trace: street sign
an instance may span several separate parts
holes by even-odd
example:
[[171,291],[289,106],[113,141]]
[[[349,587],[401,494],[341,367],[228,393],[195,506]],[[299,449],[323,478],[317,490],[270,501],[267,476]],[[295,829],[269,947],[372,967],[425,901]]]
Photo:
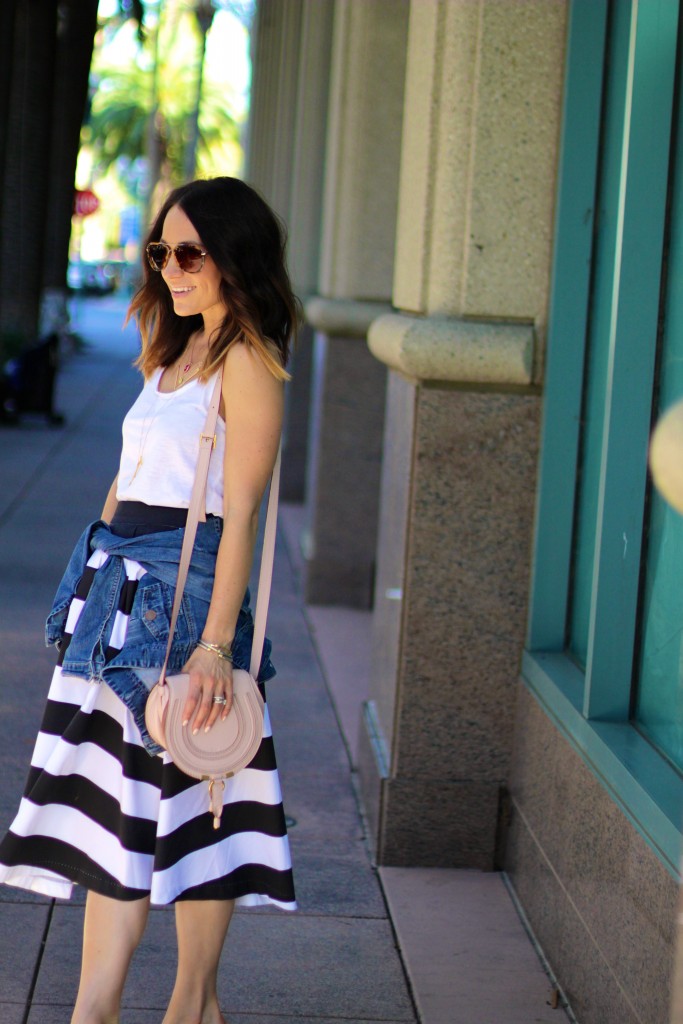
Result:
[[73,212],[75,216],[84,217],[96,212],[100,204],[98,197],[90,190],[75,190]]

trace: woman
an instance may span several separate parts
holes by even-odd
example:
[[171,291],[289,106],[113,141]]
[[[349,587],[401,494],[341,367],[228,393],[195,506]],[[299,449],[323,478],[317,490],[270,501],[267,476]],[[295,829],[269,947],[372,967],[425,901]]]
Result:
[[[261,499],[272,471],[280,438],[287,356],[297,308],[284,265],[284,241],[277,221],[259,195],[238,179],[220,178],[186,184],[169,195],[148,236],[144,282],[128,312],[138,319],[143,342],[139,363],[146,385],[124,420],[122,458],[99,522],[88,527],[78,543],[61,584],[47,626],[48,640],[59,645],[60,654],[20,811],[0,847],[0,880],[53,896],[69,896],[74,882],[87,888],[81,979],[71,1024],[111,1024],[118,1021],[121,996],[131,957],[143,933],[150,904],[175,903],[179,969],[163,1024],[223,1024],[216,988],[219,958],[235,904],[295,907],[285,823],[267,713],[262,745],[250,765],[226,783],[220,827],[214,831],[205,784],[185,776],[156,747],[144,728],[144,703],[164,658],[177,567],[202,428],[218,371],[223,370],[220,418],[207,483],[206,523],[200,522],[169,670],[189,672],[191,684],[184,717],[190,729],[210,729],[220,714],[230,714],[233,664],[248,668],[253,626],[247,591]],[[274,675],[266,642],[259,681]]]

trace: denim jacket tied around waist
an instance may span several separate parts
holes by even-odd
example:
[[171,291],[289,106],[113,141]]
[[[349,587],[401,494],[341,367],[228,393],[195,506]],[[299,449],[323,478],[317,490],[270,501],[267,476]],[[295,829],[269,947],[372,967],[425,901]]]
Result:
[[[144,722],[144,710],[149,690],[156,680],[148,670],[161,667],[165,658],[173,599],[184,532],[182,528],[126,538],[117,536],[103,520],[88,525],[78,540],[56,593],[46,625],[46,645],[59,645],[63,640],[70,605],[91,553],[97,549],[107,552],[109,558],[97,571],[62,663],[62,672],[108,684],[132,713],[146,748],[151,755],[162,751],[149,735]],[[199,524],[169,662],[169,673],[179,672],[200,639],[207,616],[213,585],[216,558],[222,530],[222,519],[212,517]],[[138,562],[146,571],[137,585],[123,647],[111,660],[105,662],[105,654],[113,629],[121,591],[126,581],[124,558]],[[235,667],[249,669],[253,632],[248,589],[238,616],[232,648]],[[262,683],[276,675],[270,659],[271,643],[266,638],[258,679]]]

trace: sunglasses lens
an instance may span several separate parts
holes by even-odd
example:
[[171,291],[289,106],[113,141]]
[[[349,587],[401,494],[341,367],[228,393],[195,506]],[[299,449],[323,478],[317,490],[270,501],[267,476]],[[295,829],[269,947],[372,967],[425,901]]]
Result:
[[159,272],[163,270],[168,260],[170,253],[170,247],[163,243],[149,243],[146,249],[149,263],[152,269]]
[[175,254],[180,267],[184,272],[195,273],[202,269],[204,259],[202,249],[197,245],[190,243],[180,243],[175,249]]

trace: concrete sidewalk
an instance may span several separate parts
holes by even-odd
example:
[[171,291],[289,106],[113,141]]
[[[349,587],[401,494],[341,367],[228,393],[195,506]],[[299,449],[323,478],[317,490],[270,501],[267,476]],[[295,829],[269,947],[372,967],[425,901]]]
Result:
[[[292,915],[272,910],[244,910],[235,915],[219,972],[222,1008],[230,1024],[313,1024],[423,1021],[427,1024],[563,1024],[564,1014],[547,1006],[551,988],[499,875],[372,868],[355,794],[352,764],[356,714],[364,686],[347,646],[351,637],[359,665],[368,634],[369,616],[337,609],[307,609],[302,603],[297,535],[301,510],[285,508],[278,542],[269,627],[278,673],[268,692],[290,833],[300,911]],[[139,390],[139,377],[130,365],[138,347],[134,331],[121,332],[122,302],[116,298],[82,304],[77,326],[90,345],[66,361],[58,381],[57,407],[68,419],[63,429],[48,428],[39,419],[0,431],[0,827],[8,827],[20,797],[55,657],[42,647],[43,619],[74,541],[88,521],[97,518],[118,462],[121,418]],[[0,886],[0,1024],[67,1024],[78,981],[82,893],[70,902],[46,900]],[[122,1024],[159,1024],[171,989],[175,960],[172,909],[155,909],[126,986]]]

